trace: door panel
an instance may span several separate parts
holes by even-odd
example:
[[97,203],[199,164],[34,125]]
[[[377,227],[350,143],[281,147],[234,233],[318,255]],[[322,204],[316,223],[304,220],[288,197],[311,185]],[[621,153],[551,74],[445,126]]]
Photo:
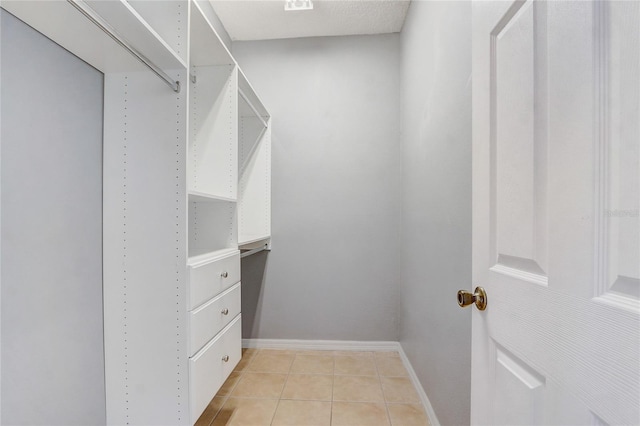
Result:
[[493,171],[492,194],[492,238],[495,242],[493,251],[497,260],[494,271],[519,276],[546,286],[547,251],[546,202],[546,139],[542,121],[538,117],[544,115],[544,107],[536,79],[536,39],[543,36],[534,25],[534,9],[532,1],[527,1],[513,13],[506,16],[492,32],[493,51],[491,61],[493,134],[491,135]]
[[594,7],[598,2],[547,2],[547,14],[546,66],[538,72],[545,75],[548,85],[548,102],[549,186],[550,190],[549,205],[549,275],[555,278],[548,284],[556,290],[587,298],[592,296],[594,245],[594,168],[595,154],[593,146],[596,140],[594,117],[596,113],[595,86],[599,74],[595,51],[594,23],[597,13]]
[[494,398],[494,408],[496,415],[495,420],[497,424],[507,424],[512,425],[541,423],[538,417],[544,410],[545,378],[540,375],[522,360],[510,353],[504,348],[496,347],[495,371],[496,391]]
[[495,35],[496,53],[493,66],[492,77],[501,82],[495,91],[495,129],[496,179],[496,212],[501,228],[495,229],[499,255],[534,262],[534,225],[535,219],[534,202],[534,181],[535,175],[534,164],[533,99],[534,95],[533,72],[533,9],[529,2]]
[[640,9],[637,2],[546,2],[529,0],[513,2],[475,2],[473,8],[473,114],[474,161],[473,284],[485,287],[488,295],[488,308],[473,313],[472,423],[481,424],[640,424],[640,313],[639,294],[640,242],[638,208],[640,173],[640,80]]
[[637,306],[640,295],[640,229],[637,218],[640,207],[637,195],[640,191],[640,179],[638,175],[640,154],[637,142],[640,138],[640,83],[638,79],[640,72],[640,53],[638,47],[640,43],[640,2],[615,2],[607,5],[600,22],[602,37],[608,36],[603,42],[605,48],[602,59],[608,61],[607,75],[601,82],[609,103],[603,107],[601,112],[608,120],[602,123],[604,137],[599,147],[600,152],[599,163],[603,196],[599,225],[601,233],[599,242],[600,274],[597,278],[596,295]]

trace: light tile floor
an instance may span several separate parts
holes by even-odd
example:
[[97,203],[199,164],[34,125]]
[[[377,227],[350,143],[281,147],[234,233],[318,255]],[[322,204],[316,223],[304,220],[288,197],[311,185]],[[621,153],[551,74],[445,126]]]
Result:
[[428,425],[428,421],[417,393],[397,352],[304,351],[244,349],[241,361],[196,423],[197,426],[218,426],[229,425],[260,426],[264,425],[325,426],[399,426]]

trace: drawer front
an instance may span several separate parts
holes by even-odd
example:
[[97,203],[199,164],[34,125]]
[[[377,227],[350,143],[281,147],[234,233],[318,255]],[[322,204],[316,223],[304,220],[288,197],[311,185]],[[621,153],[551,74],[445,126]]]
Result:
[[192,266],[189,267],[189,310],[196,308],[217,295],[221,292],[240,281],[240,256],[238,252],[234,254],[196,267]]
[[241,357],[241,315],[238,315],[226,328],[190,360],[189,370],[190,382],[190,401],[191,423],[195,423],[199,417],[238,363]]
[[241,309],[241,284],[237,283],[229,289],[213,299],[201,306],[197,309],[189,313],[190,345],[190,356],[192,356],[205,345],[240,313]]

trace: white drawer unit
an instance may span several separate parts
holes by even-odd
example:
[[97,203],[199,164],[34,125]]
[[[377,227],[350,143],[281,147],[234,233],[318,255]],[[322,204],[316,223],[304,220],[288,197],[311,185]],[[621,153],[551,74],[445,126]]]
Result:
[[240,313],[241,309],[241,284],[237,283],[232,287],[200,307],[189,314],[190,344],[190,355],[192,356],[208,342]]
[[193,310],[217,295],[240,281],[240,253],[238,249],[218,257],[213,257],[189,263],[189,296],[188,294],[189,305],[188,309]]
[[190,404],[191,418],[194,423],[241,359],[241,315],[238,315],[235,319],[190,360],[189,366],[190,386]]

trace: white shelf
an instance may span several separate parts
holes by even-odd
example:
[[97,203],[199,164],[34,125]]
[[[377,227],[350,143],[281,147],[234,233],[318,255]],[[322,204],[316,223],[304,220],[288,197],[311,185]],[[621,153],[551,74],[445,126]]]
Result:
[[223,202],[236,202],[238,199],[234,198],[222,196],[195,191],[188,191],[189,202],[202,202],[206,203]]
[[234,59],[205,15],[196,1],[191,1],[191,46],[190,50],[191,56],[191,65],[196,67],[201,66],[224,65],[231,65],[235,64]]
[[[2,0],[2,7],[92,66],[104,73],[143,70],[147,68],[71,5],[66,1],[28,1]],[[99,1],[78,1],[78,3],[91,8],[134,48],[157,66],[165,71],[186,69],[187,65],[176,53],[125,0]]]
[[242,249],[251,249],[266,244],[268,244],[271,237],[270,235],[263,235],[261,236],[246,236],[244,240],[238,242],[238,246]]
[[235,248],[227,248],[213,251],[201,250],[194,250],[189,257],[187,262],[187,266],[192,267],[207,263],[216,260],[233,255],[239,253],[239,250]]
[[145,55],[145,57],[161,68],[167,70],[172,69],[187,68],[187,63],[181,57],[126,0],[113,0],[109,1],[97,0],[89,0],[84,2],[108,22],[112,24],[113,28],[126,40],[133,44],[136,49]]
[[182,59],[186,64],[187,60],[188,52],[186,40],[188,39],[188,26],[183,24],[184,20],[183,18],[188,11],[189,0],[152,1],[146,0],[126,0],[159,35]]

